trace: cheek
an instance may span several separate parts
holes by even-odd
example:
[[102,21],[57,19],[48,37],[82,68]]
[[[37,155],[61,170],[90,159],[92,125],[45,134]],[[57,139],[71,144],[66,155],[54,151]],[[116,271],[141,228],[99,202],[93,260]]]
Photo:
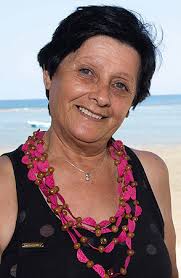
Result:
[[126,115],[131,105],[131,102],[127,103],[127,102],[124,101],[126,100],[121,100],[123,101],[118,101],[114,103],[112,107],[113,107],[113,114],[115,119],[119,121],[120,119],[120,121],[125,118]]
[[58,98],[61,100],[62,97],[63,101],[65,104],[70,103],[75,100],[87,93],[87,89],[86,86],[79,81],[77,80],[68,80],[67,78],[66,82],[63,82],[59,88],[59,93]]
[[52,118],[56,118],[59,119],[63,117],[61,116],[68,114],[66,113],[65,112],[66,105],[65,103],[65,99],[62,95],[62,93],[56,90],[57,91],[53,90],[50,92],[49,101],[50,110]]
[[115,97],[112,103],[113,104],[112,107],[114,107],[113,112],[114,110],[114,115],[119,118],[119,117],[124,118],[126,117],[127,113],[131,107],[134,99],[135,98],[135,94],[131,94],[126,96],[122,97],[124,96],[119,96]]
[[[60,107],[64,108],[66,102],[68,102],[69,94],[67,89],[65,85],[64,87],[63,81],[62,83],[60,79],[58,83],[58,81],[53,82],[49,93],[49,99],[50,105],[51,105],[55,108]],[[65,84],[66,86],[66,83]]]
[[91,83],[90,82],[86,82],[77,78],[75,78],[72,80],[67,81],[67,82],[69,85],[65,87],[66,92],[69,92],[69,96],[71,100],[75,100],[87,94],[91,91],[92,91],[93,87]]

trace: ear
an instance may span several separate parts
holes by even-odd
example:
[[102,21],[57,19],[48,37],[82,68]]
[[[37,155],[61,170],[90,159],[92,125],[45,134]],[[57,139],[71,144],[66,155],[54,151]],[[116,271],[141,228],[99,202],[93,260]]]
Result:
[[43,78],[44,84],[46,89],[49,90],[51,85],[51,80],[49,74],[47,70],[43,70]]

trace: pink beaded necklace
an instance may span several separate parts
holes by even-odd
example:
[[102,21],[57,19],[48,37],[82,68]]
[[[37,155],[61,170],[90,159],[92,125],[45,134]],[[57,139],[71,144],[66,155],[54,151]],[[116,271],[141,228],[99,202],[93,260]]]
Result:
[[[120,141],[114,141],[109,148],[110,153],[117,167],[118,177],[117,181],[118,183],[117,191],[119,195],[119,205],[116,214],[108,219],[110,220],[104,220],[98,223],[91,217],[82,218],[80,217],[75,217],[69,208],[63,197],[59,192],[59,187],[55,185],[53,174],[54,168],[49,165],[48,156],[44,151],[43,145],[44,145],[43,137],[45,132],[38,130],[33,133],[33,136],[29,136],[22,148],[24,155],[22,158],[22,162],[27,165],[28,171],[28,176],[29,180],[34,181],[42,193],[46,198],[52,210],[60,220],[62,224],[62,230],[68,233],[73,243],[74,248],[77,253],[77,258],[80,262],[85,264],[89,268],[93,268],[101,278],[115,277],[127,274],[127,269],[131,258],[134,254],[134,250],[132,248],[132,241],[137,221],[142,212],[142,210],[136,198],[136,188],[137,184],[134,180],[131,167],[128,163],[129,158],[126,153],[123,143]],[[124,265],[120,267],[120,273],[114,273],[112,269],[106,271],[102,265],[95,263],[92,259],[88,259],[81,247],[87,244],[96,251],[102,253],[109,253],[113,251],[115,245],[121,243],[125,243],[127,247],[127,255],[125,259]],[[100,246],[95,246],[89,241],[87,237],[83,236],[80,230],[87,230],[92,232],[98,238],[100,238]],[[113,233],[114,235],[110,242],[107,242],[105,235],[108,233]],[[125,225],[121,225],[124,218],[128,223]]]

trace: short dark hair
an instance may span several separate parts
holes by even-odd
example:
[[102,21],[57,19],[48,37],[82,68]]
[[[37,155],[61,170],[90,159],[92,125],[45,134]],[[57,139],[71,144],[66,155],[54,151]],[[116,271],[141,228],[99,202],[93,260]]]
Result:
[[[98,35],[105,35],[116,39],[134,48],[139,53],[141,60],[141,65],[138,83],[137,86],[137,92],[132,104],[133,109],[150,94],[150,89],[151,81],[156,65],[156,51],[157,47],[154,43],[150,30],[150,24],[144,23],[141,17],[128,10],[121,7],[113,6],[82,6],[84,7],[79,7],[71,14],[66,19],[62,20],[52,36],[52,40],[41,49],[38,54],[38,61],[41,67],[49,72],[50,77],[51,79],[56,71],[58,66],[65,57],[72,52],[76,51],[88,38]],[[46,95],[49,100],[49,91],[46,89]]]

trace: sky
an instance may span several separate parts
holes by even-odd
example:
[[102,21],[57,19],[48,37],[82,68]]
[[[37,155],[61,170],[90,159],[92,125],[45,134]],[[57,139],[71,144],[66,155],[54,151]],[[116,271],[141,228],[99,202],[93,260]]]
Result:
[[163,29],[163,40],[159,47],[162,54],[162,60],[161,65],[157,67],[151,86],[151,92],[153,95],[158,94],[181,94],[181,24],[181,17],[180,13],[181,7],[181,0],[175,0],[170,1],[160,0],[154,0],[150,1],[142,0],[97,0],[93,1],[85,0],[54,0],[50,1],[42,0],[34,0],[28,1],[20,0],[12,1],[8,0],[4,1],[1,0],[0,19],[0,58],[1,62],[0,71],[1,80],[0,99],[18,99],[41,98],[45,98],[45,92],[42,80],[42,73],[37,62],[37,54],[40,48],[50,41],[53,33],[61,20],[73,11],[77,6],[99,4],[117,5],[138,12],[142,16],[145,21],[155,25],[157,29],[157,37],[156,42],[159,43],[161,39]]

